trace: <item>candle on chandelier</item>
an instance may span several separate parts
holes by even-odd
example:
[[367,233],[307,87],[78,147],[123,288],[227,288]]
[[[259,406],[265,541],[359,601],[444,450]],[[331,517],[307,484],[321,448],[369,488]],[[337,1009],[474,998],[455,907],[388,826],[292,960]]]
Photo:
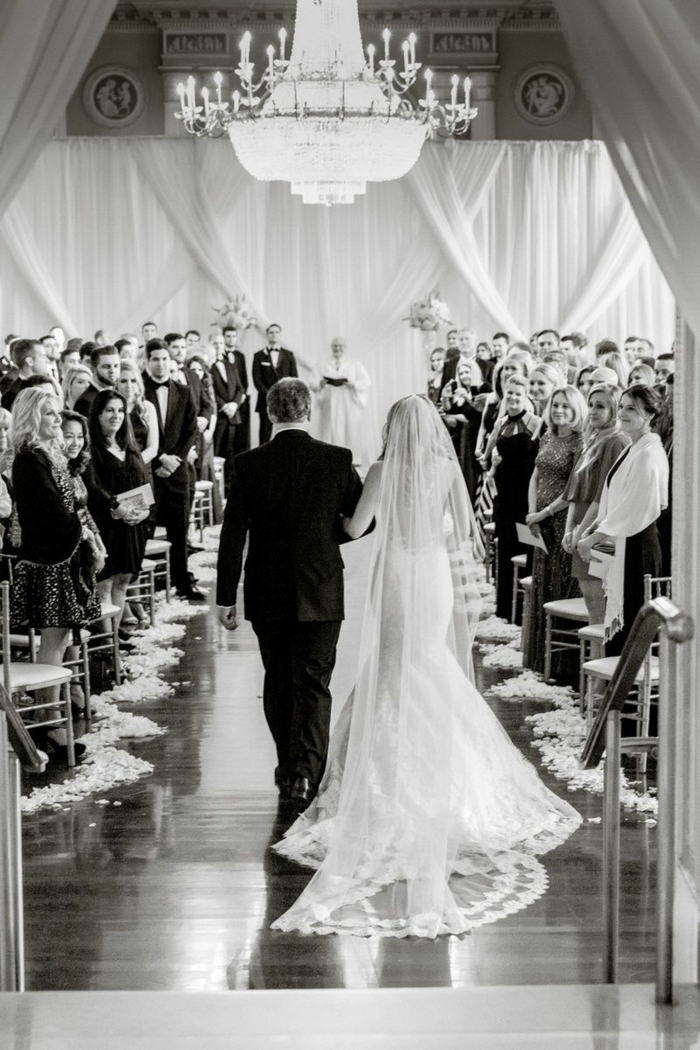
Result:
[[240,43],[241,57],[241,64],[244,65],[249,63],[251,35],[249,31],[246,31],[243,36]]
[[274,49],[271,44],[267,49],[268,61],[268,73],[271,80],[274,76]]
[[239,110],[241,97],[240,92],[237,90],[232,93],[233,109],[234,114],[237,114]]
[[222,105],[222,96],[221,92],[223,77],[220,71],[214,74],[214,81],[216,86],[217,94],[217,105],[220,109]]
[[404,72],[408,77],[409,65],[409,50],[410,46],[408,41],[404,41],[403,45],[402,45],[404,61]]
[[452,88],[451,93],[451,106],[456,109],[457,103],[457,98],[459,82],[459,77],[456,73],[451,79]]
[[179,83],[177,86],[177,91],[180,101],[180,109],[183,116],[186,115],[185,111],[186,107],[185,100],[185,88],[183,83]]
[[285,29],[281,28],[279,31],[280,49],[280,60],[284,62],[285,60],[285,47],[287,34]]
[[471,81],[469,77],[466,77],[464,81],[465,107],[468,115],[470,107],[470,97]]
[[203,87],[201,91],[201,95],[203,100],[204,106],[204,116],[208,118],[210,109],[209,102],[209,91],[207,87]]
[[387,27],[383,32],[382,36],[383,36],[385,52],[385,60],[388,61],[389,59],[389,45],[391,34]]
[[410,54],[410,59],[411,65],[415,65],[415,54],[416,34],[412,32],[409,36]]
[[192,114],[194,113],[195,105],[195,81],[193,76],[189,76],[187,83],[188,106]]
[[375,47],[373,44],[369,44],[367,48],[368,59],[370,72],[374,74],[375,68],[374,64],[375,54]]

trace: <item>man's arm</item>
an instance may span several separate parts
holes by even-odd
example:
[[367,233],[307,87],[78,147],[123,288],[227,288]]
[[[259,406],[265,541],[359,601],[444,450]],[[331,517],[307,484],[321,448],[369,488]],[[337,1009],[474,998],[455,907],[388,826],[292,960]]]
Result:
[[[363,485],[355,468],[351,464],[341,504],[340,512],[343,518],[352,518],[363,492]],[[339,521],[336,537],[339,544],[348,542],[360,536],[350,536],[343,528]],[[373,531],[375,524],[373,518],[368,522],[368,526],[360,535],[366,535]]]
[[[197,418],[194,400],[189,387],[183,387],[182,390],[186,392],[187,397],[183,399],[184,404],[181,428],[175,447],[171,450],[171,454],[177,455],[181,460],[185,460],[194,443],[197,430]],[[173,396],[172,388],[168,396]]]
[[252,375],[253,383],[259,394],[265,396],[267,392],[267,387],[262,378],[262,371],[260,363],[261,356],[261,352],[256,352],[253,358]]
[[290,377],[298,377],[298,369],[296,359],[294,353],[291,351],[287,351],[289,354],[291,359],[290,364],[290,371],[289,373]]
[[238,471],[234,460],[231,472],[230,486],[221,533],[217,566],[217,578],[216,601],[220,607],[229,608],[235,607],[236,603],[238,586],[241,578],[243,553],[248,529],[248,516],[244,508],[244,494]]

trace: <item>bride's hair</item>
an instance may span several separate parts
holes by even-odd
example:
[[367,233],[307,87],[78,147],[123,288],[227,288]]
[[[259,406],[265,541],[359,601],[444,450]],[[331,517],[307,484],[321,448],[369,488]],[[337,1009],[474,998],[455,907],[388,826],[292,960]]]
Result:
[[383,446],[379,457],[380,461],[385,459],[386,452],[392,429],[395,423],[399,410],[409,402],[423,402],[430,411],[439,419],[437,411],[427,395],[421,394],[411,394],[397,400],[390,408],[382,432],[382,440]]

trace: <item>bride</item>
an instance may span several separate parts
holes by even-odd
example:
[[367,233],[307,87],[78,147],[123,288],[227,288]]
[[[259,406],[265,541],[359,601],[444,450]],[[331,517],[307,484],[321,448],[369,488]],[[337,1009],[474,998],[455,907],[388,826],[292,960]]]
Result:
[[433,405],[421,394],[399,400],[388,413],[382,457],[371,467],[354,517],[343,522],[346,532],[356,538],[376,519],[356,684],[332,732],[327,768],[316,798],[273,848],[281,854],[317,871],[295,904],[272,925],[276,929],[326,934],[330,932],[399,937],[459,934],[523,908],[546,892],[547,874],[537,857],[564,841],[582,821],[578,813],[544,786],[534,768],[523,758],[473,684],[471,649],[480,606],[471,557],[472,537],[477,535],[464,481],[448,435]]

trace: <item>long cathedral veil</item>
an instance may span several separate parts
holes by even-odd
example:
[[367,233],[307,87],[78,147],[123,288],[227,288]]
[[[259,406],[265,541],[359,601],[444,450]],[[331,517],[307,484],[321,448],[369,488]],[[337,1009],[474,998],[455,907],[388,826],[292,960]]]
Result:
[[[327,769],[316,800],[274,849],[318,870],[299,899],[274,925],[282,929],[431,936],[464,930],[522,906],[543,890],[547,880],[539,862],[508,853],[515,840],[545,834],[550,846],[561,839],[553,832],[568,810],[571,831],[579,819],[564,802],[559,812],[530,766],[522,759],[473,685],[471,649],[481,606],[473,561],[478,532],[465,485],[449,436],[433,405],[423,395],[413,395],[396,403],[388,418],[356,683],[333,731]],[[518,799],[502,798],[503,792],[521,792]]]

